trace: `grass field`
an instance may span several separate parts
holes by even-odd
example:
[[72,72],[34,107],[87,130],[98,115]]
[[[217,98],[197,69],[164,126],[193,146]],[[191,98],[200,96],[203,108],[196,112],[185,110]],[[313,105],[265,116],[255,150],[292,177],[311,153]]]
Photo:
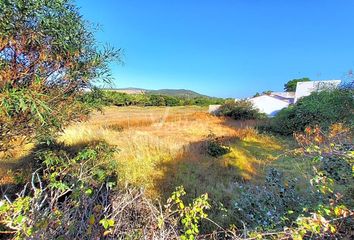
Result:
[[[75,124],[67,128],[59,140],[69,146],[97,141],[104,141],[116,146],[119,150],[112,161],[117,162],[117,173],[121,184],[128,184],[146,188],[148,194],[152,197],[167,197],[177,185],[184,185],[187,190],[195,195],[206,192],[217,195],[224,194],[217,189],[226,189],[227,185],[235,181],[258,181],[262,178],[265,168],[282,154],[284,142],[269,136],[259,134],[251,128],[246,127],[254,125],[254,122],[246,122],[242,123],[209,115],[204,107],[173,107],[169,108],[157,107],[127,107],[121,108],[112,107],[105,109],[104,114],[100,113],[93,114],[88,122]],[[218,158],[210,157],[205,150],[205,145],[211,133],[226,146],[230,147],[230,153]],[[222,196],[214,196],[218,198]]]
[[[204,107],[108,107],[102,112],[92,113],[87,122],[79,122],[71,125],[57,138],[58,142],[74,149],[95,142],[104,141],[118,149],[111,160],[115,166],[119,184],[123,186],[127,185],[145,189],[146,196],[164,202],[177,187],[183,185],[187,193],[186,198],[190,200],[205,193],[209,194],[213,208],[212,217],[220,223],[226,224],[235,221],[233,213],[225,215],[222,209],[232,209],[236,199],[240,199],[237,186],[241,183],[252,186],[262,186],[265,182],[266,174],[270,168],[274,167],[282,171],[293,179],[301,176],[305,185],[308,181],[311,165],[299,158],[293,154],[294,141],[259,133],[252,127],[258,123],[254,121],[242,122],[210,115]],[[32,172],[33,154],[36,150],[35,146],[28,144],[17,148],[7,160],[2,160],[2,165],[0,185],[9,185],[15,181],[14,174],[18,169],[26,174]],[[207,147],[211,139],[228,148],[229,152],[219,157],[212,157],[207,152]]]
[[[138,187],[143,187],[151,197],[160,197],[165,198],[179,185],[184,185],[187,191],[195,195],[207,192],[216,195],[215,198],[221,198],[230,183],[237,181],[248,181],[256,183],[263,181],[264,172],[267,168],[274,165],[288,170],[291,175],[292,169],[284,160],[278,161],[279,156],[284,156],[284,151],[289,148],[288,142],[266,135],[259,134],[252,128],[256,123],[252,121],[242,122],[211,116],[204,107],[185,107],[108,107],[102,112],[96,112],[92,114],[87,122],[76,123],[67,128],[58,140],[68,146],[75,146],[97,141],[103,141],[116,146],[119,150],[112,159],[116,164],[120,185],[128,184]],[[15,149],[8,158],[3,156],[1,172],[3,182],[10,181],[13,174],[5,174],[10,170],[15,171],[19,169],[30,171],[31,158],[29,154],[34,146],[28,144]],[[210,133],[231,150],[229,153],[221,157],[215,158],[208,155],[205,149]]]

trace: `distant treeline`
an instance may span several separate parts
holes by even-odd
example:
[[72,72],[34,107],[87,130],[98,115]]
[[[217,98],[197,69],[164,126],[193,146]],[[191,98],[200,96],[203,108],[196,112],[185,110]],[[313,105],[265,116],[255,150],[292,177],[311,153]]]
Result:
[[111,105],[120,106],[187,106],[191,105],[206,106],[216,104],[224,104],[228,99],[217,98],[200,96],[200,97],[174,96],[163,95],[147,94],[131,94],[95,89],[93,91],[85,93],[81,96],[81,100],[86,103],[92,105],[102,105],[107,106]]

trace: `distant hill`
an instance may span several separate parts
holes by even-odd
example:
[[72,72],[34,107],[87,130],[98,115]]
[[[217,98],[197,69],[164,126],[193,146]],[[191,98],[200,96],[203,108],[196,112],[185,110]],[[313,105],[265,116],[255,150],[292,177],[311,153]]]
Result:
[[103,88],[102,90],[112,91],[117,92],[131,94],[144,94],[148,91],[146,89],[136,88],[116,88],[118,89],[112,88]]
[[181,89],[165,89],[153,90],[137,88],[119,88],[115,89],[104,89],[102,90],[106,90],[131,94],[148,94],[163,95],[179,97],[188,97],[192,98],[197,97],[208,97],[208,96],[200,94],[196,92],[191,90]]
[[181,89],[161,89],[159,90],[147,90],[147,94],[165,95],[169,96],[184,97],[192,97],[190,98],[197,97],[208,97],[208,96],[200,94],[196,92],[191,90]]

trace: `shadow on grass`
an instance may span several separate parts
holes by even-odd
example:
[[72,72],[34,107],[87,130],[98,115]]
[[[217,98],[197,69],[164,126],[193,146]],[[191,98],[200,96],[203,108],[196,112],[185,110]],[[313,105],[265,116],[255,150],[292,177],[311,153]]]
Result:
[[[222,156],[216,158],[209,156],[206,152],[205,147],[208,141],[202,141],[191,143],[185,147],[183,153],[177,158],[173,160],[159,164],[157,168],[164,173],[160,178],[156,178],[154,185],[164,203],[177,186],[184,186],[186,193],[185,199],[189,202],[201,195],[207,192],[212,206],[209,212],[210,218],[216,221],[222,226],[227,227],[230,222],[235,222],[237,217],[232,214],[234,207],[235,200],[239,193],[239,184],[251,184],[259,179],[263,179],[264,169],[260,169],[260,165],[269,157],[268,155],[274,154],[274,149],[267,149],[267,146],[260,143],[243,141],[236,137],[229,137],[220,139],[224,145],[230,147],[230,152]],[[205,229],[211,230],[215,228],[214,224],[206,223]]]
[[[230,146],[230,152],[220,157],[215,158],[208,155],[206,150],[207,140],[191,143],[184,147],[183,153],[175,159],[167,162],[160,163],[157,168],[163,172],[162,176],[155,181],[155,185],[159,195],[166,199],[174,190],[176,186],[183,185],[188,193],[188,197],[193,198],[207,192],[212,199],[222,199],[224,203],[231,199],[228,195],[228,189],[232,188],[232,184],[238,182],[245,182],[257,175],[255,156],[252,150],[245,147],[243,142],[236,137],[224,137],[219,140],[226,146]],[[256,146],[257,150],[261,151],[262,145]]]

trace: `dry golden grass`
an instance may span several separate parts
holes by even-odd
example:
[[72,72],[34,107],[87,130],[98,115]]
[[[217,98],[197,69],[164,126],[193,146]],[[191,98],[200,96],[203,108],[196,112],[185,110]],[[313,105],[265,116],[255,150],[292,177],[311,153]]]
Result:
[[[126,183],[141,187],[145,187],[150,195],[155,197],[167,194],[177,185],[187,185],[191,187],[207,190],[209,182],[218,181],[227,182],[233,179],[250,180],[255,176],[259,175],[266,164],[276,159],[282,147],[274,138],[257,134],[252,128],[237,128],[240,124],[234,121],[219,118],[209,115],[203,107],[173,107],[169,108],[153,107],[127,107],[121,108],[111,107],[104,110],[104,114],[100,113],[93,114],[88,122],[75,124],[67,128],[59,140],[70,146],[87,142],[102,140],[117,146],[120,150],[112,160],[117,162],[117,171],[121,185]],[[217,137],[221,138],[225,145],[230,146],[231,152],[217,159],[208,156],[203,149],[207,136],[212,132]]]
[[25,143],[23,140],[19,139],[13,142],[13,146],[17,146],[16,147],[5,152],[0,152],[0,165],[1,163],[0,172],[0,186],[5,185],[13,184],[15,182],[14,177],[14,173],[19,170],[23,173],[20,174],[30,174],[32,169],[31,168],[32,164],[31,161],[32,159],[27,158],[28,154],[30,153],[34,146],[32,143]]

